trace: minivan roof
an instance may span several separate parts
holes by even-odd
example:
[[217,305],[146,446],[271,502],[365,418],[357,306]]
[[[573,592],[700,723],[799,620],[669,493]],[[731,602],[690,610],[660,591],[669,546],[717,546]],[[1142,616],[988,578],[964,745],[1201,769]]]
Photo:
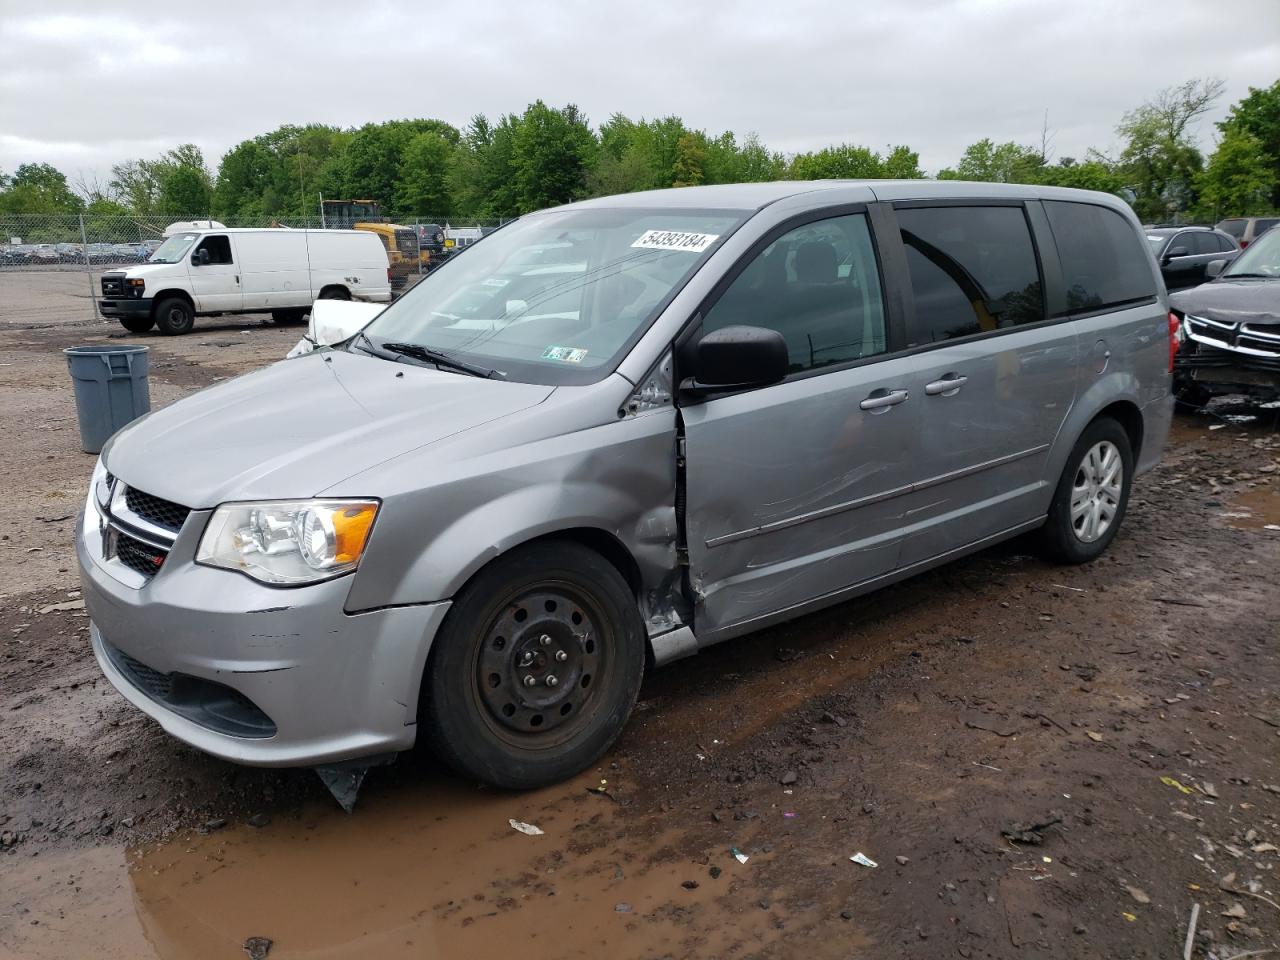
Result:
[[684,187],[639,192],[602,197],[566,205],[573,208],[600,207],[680,207],[689,208],[758,210],[774,202],[793,196],[862,187],[869,189],[877,200],[954,199],[1053,199],[1092,202],[1125,210],[1129,209],[1122,199],[1108,193],[1047,186],[966,181],[849,179],[845,180],[781,181]]
[[351,229],[323,228],[289,228],[285,227],[271,228],[252,228],[200,227],[179,230],[175,233],[190,234],[245,234],[270,233],[293,234],[318,233],[333,234],[347,234],[377,236],[370,232]]

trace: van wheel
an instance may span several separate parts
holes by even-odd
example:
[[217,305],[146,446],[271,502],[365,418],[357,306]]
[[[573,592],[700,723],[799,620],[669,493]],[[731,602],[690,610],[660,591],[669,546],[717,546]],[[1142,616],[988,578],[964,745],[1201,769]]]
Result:
[[122,317],[118,320],[126,330],[133,333],[145,333],[151,330],[155,325],[155,319],[150,316],[134,316],[130,317]]
[[573,542],[537,543],[497,559],[460,592],[433,645],[420,700],[422,738],[456,771],[497,787],[527,790],[559,782],[585,769],[603,754],[621,733],[638,693],[646,660],[644,631],[631,590],[614,567],[597,554]]
[[342,287],[330,287],[323,290],[318,299],[335,300],[344,300],[349,301],[351,296],[348,290]]
[[289,310],[276,310],[271,312],[271,318],[274,323],[278,325],[288,325],[299,324],[305,320],[307,313],[307,309],[291,309]]
[[1076,564],[1091,561],[1104,552],[1116,535],[1126,512],[1133,472],[1133,456],[1128,436],[1120,424],[1108,417],[1095,420],[1084,432],[1071,452],[1055,493],[1046,522],[1040,532],[1041,548],[1049,558],[1059,562]]
[[155,307],[155,322],[160,332],[166,335],[179,335],[189,333],[194,325],[194,312],[190,303],[179,297],[170,297],[162,300]]

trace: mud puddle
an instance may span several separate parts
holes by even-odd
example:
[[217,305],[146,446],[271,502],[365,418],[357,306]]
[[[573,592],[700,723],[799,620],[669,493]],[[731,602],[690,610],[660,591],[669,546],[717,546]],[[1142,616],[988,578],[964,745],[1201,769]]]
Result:
[[1266,530],[1280,533],[1280,484],[1273,482],[1259,486],[1235,496],[1228,504],[1223,515],[1233,527],[1250,530]]
[[[139,850],[101,847],[70,854],[53,854],[6,865],[3,885],[22,901],[0,918],[0,956],[53,959],[80,956],[198,960],[239,956],[248,937],[270,938],[272,960],[293,958],[501,956],[516,944],[527,959],[579,957],[735,957],[756,951],[781,935],[769,914],[757,908],[750,890],[749,868],[721,849],[677,853],[669,825],[637,826],[607,797],[590,795],[586,787],[599,784],[598,774],[547,791],[525,795],[494,794],[445,783],[363,798],[357,814],[349,817],[321,804],[309,805],[295,818],[253,827],[230,827]],[[531,837],[511,828],[509,819],[535,823],[545,834]]]

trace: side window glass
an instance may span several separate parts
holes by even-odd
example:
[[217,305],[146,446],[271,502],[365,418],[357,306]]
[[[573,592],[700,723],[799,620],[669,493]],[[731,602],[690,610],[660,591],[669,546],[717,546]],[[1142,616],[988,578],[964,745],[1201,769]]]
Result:
[[1193,254],[1201,255],[1214,253],[1218,252],[1218,246],[1216,237],[1212,234],[1207,232],[1199,232],[1189,235],[1193,243],[1190,248]]
[[1045,318],[1041,281],[1029,227],[1022,207],[957,206],[901,209],[897,212],[915,304],[915,321],[908,338],[910,347],[1037,322]]
[[805,224],[781,236],[753,259],[702,319],[704,333],[734,325],[763,327],[781,332],[787,344],[792,372],[839,364],[885,352],[886,346],[884,308],[878,272],[866,217],[860,213]]
[[232,259],[230,242],[228,236],[208,236],[202,240],[197,250],[204,250],[208,252],[210,264],[232,264]]
[[1237,245],[1229,238],[1220,234],[1215,234],[1218,244],[1218,248],[1220,252],[1231,252],[1237,250]]
[[1244,220],[1229,220],[1224,222],[1218,227],[1238,240],[1244,235],[1246,223]]
[[1059,251],[1069,311],[1089,311],[1154,297],[1156,293],[1155,281],[1140,235],[1126,218],[1116,211],[1104,206],[1068,201],[1047,201],[1042,202]]

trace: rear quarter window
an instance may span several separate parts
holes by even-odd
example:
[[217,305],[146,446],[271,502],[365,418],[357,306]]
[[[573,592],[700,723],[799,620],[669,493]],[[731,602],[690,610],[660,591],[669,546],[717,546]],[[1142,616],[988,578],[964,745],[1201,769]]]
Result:
[[1067,309],[1072,312],[1097,310],[1151,298],[1156,295],[1156,284],[1141,237],[1121,214],[1104,206],[1066,201],[1044,201],[1044,206],[1059,252],[1066,294]]

